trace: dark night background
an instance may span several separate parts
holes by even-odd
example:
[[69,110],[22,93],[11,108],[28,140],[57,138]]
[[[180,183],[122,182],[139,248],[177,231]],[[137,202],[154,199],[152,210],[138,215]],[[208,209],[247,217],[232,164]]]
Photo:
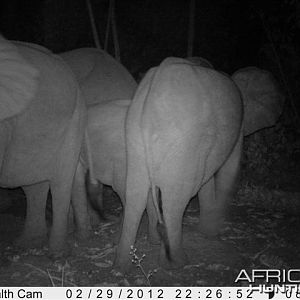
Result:
[[[275,127],[259,132],[252,137],[245,139],[242,181],[239,196],[239,205],[242,200],[251,202],[251,208],[236,205],[232,213],[234,234],[229,230],[230,235],[237,235],[236,252],[229,248],[219,248],[219,244],[202,241],[204,257],[211,257],[192,269],[182,271],[178,277],[170,277],[170,274],[162,273],[161,278],[157,273],[153,277],[154,285],[170,284],[182,277],[182,281],[176,283],[190,285],[197,277],[196,285],[221,285],[233,282],[231,276],[235,273],[234,264],[239,260],[238,269],[247,266],[258,266],[275,268],[258,259],[260,252],[272,260],[278,257],[283,259],[282,268],[299,267],[300,227],[299,215],[300,207],[299,179],[300,157],[300,23],[300,0],[196,0],[195,16],[193,56],[201,56],[210,61],[216,69],[231,74],[240,68],[251,66],[256,66],[271,71],[279,83],[286,97],[285,105],[282,116]],[[165,58],[170,56],[187,57],[190,0],[115,0],[115,13],[121,62],[138,80],[149,68],[159,64]],[[0,0],[0,32],[8,39],[26,41],[42,45],[57,53],[81,47],[95,47],[86,0]],[[70,276],[75,268],[75,281],[82,285],[99,284],[99,278],[105,277],[105,283],[116,282],[115,277],[102,265],[93,273],[85,272],[87,268],[87,261],[78,262],[72,258]],[[109,0],[90,0],[91,2],[101,45],[104,45],[105,35],[109,6]],[[0,281],[23,285],[23,279],[19,275],[19,282],[12,274],[9,282],[9,275],[17,272],[12,266],[9,271],[0,275]],[[47,275],[43,282],[33,278],[31,282],[32,286],[49,284]],[[114,56],[114,45],[111,33],[107,51]],[[104,239],[101,231],[101,248],[111,237],[111,232]],[[48,268],[48,261],[38,260],[36,264]],[[198,246],[192,234],[190,244]],[[22,265],[22,269],[20,275],[29,271]],[[270,245],[264,250],[260,249],[266,244]],[[224,268],[224,264],[230,265],[229,269]],[[132,279],[133,285],[140,285]],[[221,259],[218,264],[219,251]]]
[[[289,96],[287,103],[299,109],[299,92],[298,84],[300,77],[300,59],[299,55],[300,39],[300,5],[298,0],[269,0],[259,1],[247,0],[243,1],[235,0],[196,0],[195,17],[195,35],[193,49],[193,56],[201,56],[211,61],[215,68],[230,73],[242,67],[253,65],[270,70],[279,81],[283,89]],[[154,0],[115,0],[115,7],[116,22],[120,47],[121,61],[129,70],[136,77],[169,56],[186,57],[187,51],[189,9],[190,1],[186,0],[177,1],[167,0],[162,1]],[[1,0],[0,30],[5,38],[32,42],[43,45],[55,52],[61,52],[81,47],[94,46],[92,32],[85,0],[30,0],[26,1],[16,0]],[[102,47],[103,47],[107,20],[109,0],[92,0],[91,2]],[[108,52],[114,54],[112,39],[110,34]]]
[[[254,65],[272,70],[276,76],[280,77],[276,55],[278,55],[285,76],[299,78],[299,38],[299,16],[300,6],[297,0],[269,0],[259,1],[247,0],[243,1],[235,0],[196,0],[194,56],[201,56],[210,60],[217,69],[231,73],[240,67]],[[116,0],[115,11],[122,63],[126,65],[132,73],[146,70],[168,56],[175,56],[184,57],[187,53],[188,22],[190,1],[186,0],[177,1],[167,0],[162,1],[154,0]],[[28,41],[43,45],[55,52],[60,52],[76,48],[88,46],[94,46],[93,38],[85,0],[1,0],[0,28],[3,35],[9,39]],[[104,39],[109,0],[91,0],[102,46]],[[110,43],[109,52],[113,54],[112,43]],[[277,54],[272,49],[271,41],[275,47]]]

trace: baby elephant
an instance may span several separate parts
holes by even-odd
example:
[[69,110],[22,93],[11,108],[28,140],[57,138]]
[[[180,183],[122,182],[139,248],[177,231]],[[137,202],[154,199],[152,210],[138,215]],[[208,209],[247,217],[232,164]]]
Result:
[[[117,193],[121,199],[123,206],[125,202],[124,196],[125,184],[126,160],[125,137],[125,117],[131,100],[111,100],[109,101],[92,105],[88,109],[88,124],[87,129],[89,141],[90,149],[89,148],[93,177],[98,180],[98,185],[96,197],[96,206],[101,209],[103,206],[102,189],[98,186],[104,184],[111,186]],[[81,160],[77,170],[73,187],[72,202],[74,209],[74,213],[80,214],[86,211],[86,204],[90,205],[86,198],[84,176],[89,163],[87,160],[88,155],[81,155]],[[92,223],[96,223],[97,219],[92,208],[89,212]],[[77,215],[75,219],[80,220],[80,216]],[[88,190],[92,186],[88,184]]]
[[125,177],[126,167],[125,131],[125,119],[131,100],[114,100],[91,106],[88,110],[88,131],[91,147],[92,161],[94,172],[94,176],[103,184],[111,186],[121,199],[122,203],[124,204]]

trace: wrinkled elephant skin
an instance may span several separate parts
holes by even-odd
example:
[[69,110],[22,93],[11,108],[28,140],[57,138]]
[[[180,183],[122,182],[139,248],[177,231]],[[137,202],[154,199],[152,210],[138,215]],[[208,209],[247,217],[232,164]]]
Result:
[[[86,123],[86,111],[85,104],[82,99],[77,81],[70,69],[61,58],[38,46],[27,45],[17,41],[14,47],[17,52],[32,68],[37,70],[38,76],[35,83],[29,85],[28,95],[31,94],[31,100],[25,108],[18,113],[0,122],[0,186],[5,187],[23,187],[27,200],[27,213],[24,230],[19,242],[23,245],[36,246],[43,242],[46,238],[47,230],[45,218],[45,207],[49,188],[52,196],[53,219],[49,243],[51,253],[60,254],[65,249],[66,243],[68,214],[70,203],[73,180],[78,161]],[[15,76],[17,80],[22,81],[23,72]],[[0,103],[4,96],[0,90]],[[36,88],[35,92],[31,93],[32,87]],[[0,43],[10,42],[1,39]],[[7,73],[11,71],[8,64]],[[2,55],[0,60],[5,59]]]
[[60,56],[66,61],[73,71],[81,87],[84,96],[88,105],[104,102],[108,100],[125,99],[132,99],[137,86],[137,85],[134,79],[124,66],[122,65],[107,53],[103,50],[92,48],[80,48],[69,52],[61,53]]
[[201,195],[201,221],[205,226],[204,230],[213,234],[219,227],[224,216],[225,205],[231,195],[239,168],[242,142],[242,103],[239,92],[235,85],[230,78],[210,69],[195,65],[187,60],[172,58],[168,58],[159,67],[150,70],[140,84],[128,111],[125,128],[127,148],[126,200],[123,227],[115,263],[116,267],[124,271],[130,266],[130,246],[134,244],[137,230],[143,212],[146,207],[149,189],[152,195],[154,207],[159,207],[156,191],[159,187],[161,192],[162,214],[158,211],[157,216],[165,225],[170,249],[170,260],[166,259],[165,246],[161,246],[160,263],[167,268],[182,266],[186,260],[182,245],[182,219],[185,207],[190,199],[200,190]]

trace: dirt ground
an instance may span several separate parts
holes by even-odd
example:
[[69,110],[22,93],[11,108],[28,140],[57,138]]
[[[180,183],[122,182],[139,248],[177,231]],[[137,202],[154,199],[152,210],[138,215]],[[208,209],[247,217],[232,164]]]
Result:
[[183,223],[183,245],[190,262],[183,269],[168,271],[158,267],[158,257],[159,247],[150,245],[147,240],[147,218],[144,217],[140,228],[136,245],[136,254],[140,261],[133,264],[131,273],[125,277],[115,272],[112,267],[115,249],[113,237],[119,232],[119,219],[122,209],[117,195],[109,188],[105,188],[105,207],[109,220],[95,228],[89,241],[83,245],[79,245],[70,233],[69,243],[72,250],[71,255],[63,262],[51,261],[47,255],[47,248],[23,250],[15,247],[12,243],[21,230],[24,221],[25,201],[23,193],[20,189],[9,191],[6,196],[13,200],[14,204],[0,212],[0,286],[139,286],[227,286],[244,285],[234,281],[241,269],[281,269],[300,268],[300,195],[299,176],[300,154],[291,161],[279,161],[270,168],[260,177],[253,170],[243,169],[237,195],[229,208],[228,218],[219,237],[210,240],[203,237],[198,233],[199,210],[196,199],[186,210]]

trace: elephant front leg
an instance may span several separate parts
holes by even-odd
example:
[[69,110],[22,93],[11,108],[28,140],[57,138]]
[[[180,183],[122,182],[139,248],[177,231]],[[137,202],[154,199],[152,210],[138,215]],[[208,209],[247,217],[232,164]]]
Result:
[[47,232],[46,217],[45,215],[47,199],[49,188],[49,182],[44,181],[40,183],[28,186],[24,186],[23,189],[26,196],[27,205],[25,222],[23,232],[19,238],[15,242],[16,245],[23,247],[39,247],[43,245],[47,239]]
[[79,163],[79,158],[83,137],[85,125],[85,118],[80,104],[75,110],[72,119],[64,136],[64,142],[59,145],[59,154],[52,163],[53,163],[53,170],[50,182],[50,188],[52,195],[52,203],[53,219],[49,240],[49,249],[50,253],[54,258],[63,256],[66,252],[68,229],[68,218],[71,201],[72,189],[76,171]]
[[50,232],[49,243],[49,249],[50,253],[54,258],[58,258],[64,256],[67,250],[66,245],[68,226],[68,215],[71,202],[72,182],[63,184],[56,182],[55,183],[51,183],[50,187],[52,195],[52,212],[53,210],[52,227]]
[[[62,154],[63,159],[58,162],[56,171],[53,175],[53,179],[50,183],[50,188],[52,196],[52,212],[53,210],[52,226],[49,239],[49,248],[50,254],[54,257],[60,257],[66,254],[68,249],[66,248],[67,244],[68,222],[69,211],[71,203],[72,188],[76,170],[78,163],[79,151],[74,153],[74,149],[72,153],[67,147]],[[85,222],[84,218],[79,222],[79,226],[85,227]],[[71,142],[70,147],[75,147]],[[77,213],[75,210],[75,220]],[[77,211],[81,208],[76,208]]]

